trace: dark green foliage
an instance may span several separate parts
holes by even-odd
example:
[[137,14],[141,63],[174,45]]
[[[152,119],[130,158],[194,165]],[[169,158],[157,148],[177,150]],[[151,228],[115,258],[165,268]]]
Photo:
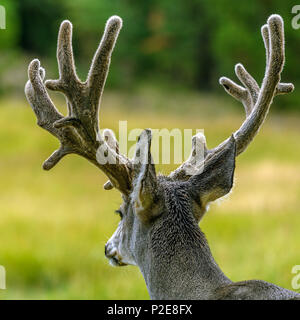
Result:
[[168,83],[201,90],[212,90],[220,92],[218,78],[223,75],[231,78],[234,73],[233,66],[238,62],[242,62],[256,79],[262,79],[265,66],[265,53],[258,29],[270,14],[275,13],[280,14],[285,21],[286,53],[285,79],[294,83],[296,88],[295,93],[277,101],[281,109],[289,108],[300,109],[297,89],[300,77],[300,68],[298,68],[298,58],[300,39],[300,30],[294,30],[291,25],[293,1],[267,0],[240,1],[234,0],[149,0],[145,1],[129,0],[47,0],[40,1],[31,0],[8,0],[0,2],[7,8],[9,28],[5,31],[0,30],[0,48],[15,48],[40,57],[53,59],[56,45],[57,29],[63,19],[70,19],[74,26],[74,49],[80,78],[86,77],[85,71],[91,59],[90,53],[96,49],[95,40],[100,39],[105,21],[110,16],[116,14],[123,18],[124,24],[118,44],[113,56],[113,61],[107,86],[125,87],[134,86],[138,83],[149,81],[157,83]]
[[0,30],[0,49],[11,49],[17,46],[17,41],[20,27],[16,10],[16,4],[14,1],[8,0],[4,0],[2,1],[1,1],[0,5],[5,7],[6,13],[6,29],[4,30]]
[[50,54],[50,49],[56,48],[57,30],[57,26],[64,17],[65,13],[64,5],[64,1],[56,0],[45,0],[41,1],[29,0],[23,0],[18,2],[18,12],[20,20],[19,22],[20,28],[20,34],[19,43],[22,48],[28,51],[35,52],[44,55]]

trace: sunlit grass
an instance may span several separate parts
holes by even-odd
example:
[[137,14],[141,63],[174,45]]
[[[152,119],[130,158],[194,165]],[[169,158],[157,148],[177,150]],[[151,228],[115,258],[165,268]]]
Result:
[[[23,100],[9,100],[0,101],[0,244],[0,265],[5,266],[7,273],[7,290],[0,291],[0,299],[148,299],[148,294],[141,274],[136,267],[112,268],[104,258],[104,245],[117,226],[118,218],[113,212],[122,201],[117,191],[104,191],[102,185],[106,180],[105,176],[85,160],[75,156],[68,156],[48,173],[41,169],[42,163],[58,145],[54,138],[36,126],[36,121],[31,110]],[[257,278],[269,281],[291,289],[292,267],[300,262],[300,117],[277,115],[272,112],[266,124],[247,152],[238,158],[235,185],[232,194],[220,204],[214,204],[200,225],[206,234],[216,259],[226,274],[234,280]],[[101,126],[112,128],[118,133],[118,120],[128,120],[128,128],[204,128],[209,146],[214,146],[238,128],[243,118],[242,110],[235,112],[230,100],[189,93],[164,94],[149,89],[129,94],[108,92],[103,99],[101,114]],[[166,174],[176,165],[162,166],[158,168]]]

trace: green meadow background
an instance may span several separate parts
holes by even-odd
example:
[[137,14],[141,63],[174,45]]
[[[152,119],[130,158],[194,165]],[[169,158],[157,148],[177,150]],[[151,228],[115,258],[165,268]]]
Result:
[[[264,69],[264,50],[259,33],[269,14],[275,12],[283,15],[286,23],[287,41],[287,61],[282,80],[295,82],[296,91],[288,96],[276,97],[266,122],[258,135],[245,153],[238,157],[233,192],[225,199],[213,205],[199,225],[207,237],[215,259],[228,277],[235,281],[250,279],[262,279],[290,289],[293,277],[292,266],[300,264],[300,96],[298,56],[300,43],[300,30],[293,30],[290,25],[292,3],[275,1],[254,1],[245,5],[240,1],[226,11],[226,2],[219,0],[214,2],[219,24],[210,18],[214,13],[209,1],[190,0],[184,8],[176,1],[85,1],[48,1],[3,1],[7,11],[7,30],[0,30],[0,262],[7,270],[7,290],[0,290],[0,299],[149,299],[144,281],[138,269],[131,266],[121,268],[111,267],[104,255],[104,246],[117,226],[119,219],[114,212],[122,202],[117,190],[104,191],[102,186],[106,181],[104,174],[84,159],[70,154],[49,172],[42,171],[42,163],[59,145],[55,139],[36,125],[36,119],[24,96],[23,90],[28,64],[33,57],[40,58],[50,77],[57,77],[55,58],[56,35],[60,21],[68,17],[74,24],[74,44],[79,74],[83,78],[101,35],[106,19],[114,13],[124,17],[124,26],[112,60],[112,68],[101,104],[100,121],[101,128],[112,128],[118,136],[119,120],[128,120],[128,130],[135,128],[204,129],[209,148],[217,145],[239,127],[244,119],[243,107],[217,86],[219,76],[225,75],[234,79],[233,71],[234,63],[242,61],[260,82]],[[58,94],[51,94],[58,108],[66,113],[65,100]],[[167,174],[177,165],[158,165],[158,171]],[[210,30],[209,41],[205,43],[205,28]]]

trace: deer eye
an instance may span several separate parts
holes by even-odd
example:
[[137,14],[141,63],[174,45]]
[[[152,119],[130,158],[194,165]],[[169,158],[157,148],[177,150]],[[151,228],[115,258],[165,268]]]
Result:
[[121,210],[119,209],[114,211],[116,212],[115,213],[119,215],[121,219],[123,218],[123,214]]

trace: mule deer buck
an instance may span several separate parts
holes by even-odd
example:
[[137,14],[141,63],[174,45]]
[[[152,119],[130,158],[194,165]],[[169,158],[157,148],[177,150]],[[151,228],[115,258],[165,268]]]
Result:
[[[61,25],[59,33],[57,55],[59,70],[59,79],[44,81],[45,72],[37,59],[30,63],[28,72],[29,78],[25,88],[26,96],[37,118],[37,124],[59,139],[60,147],[42,164],[45,170],[52,169],[65,155],[74,153],[84,157],[106,174],[109,180],[104,186],[105,189],[117,188],[122,193],[123,203],[118,211],[121,218],[118,228],[105,246],[105,254],[112,264],[118,266],[137,265],[143,274],[151,299],[300,299],[300,294],[263,281],[256,280],[233,282],[223,273],[213,258],[207,240],[197,224],[206,212],[210,203],[230,192],[232,188],[236,157],[244,151],[260,129],[267,115],[274,96],[293,91],[293,84],[279,82],[284,63],[284,37],[283,22],[280,16],[272,15],[261,29],[266,51],[266,69],[261,88],[241,64],[236,65],[235,72],[243,87],[224,77],[220,78],[220,83],[228,93],[244,105],[246,118],[238,130],[230,137],[213,149],[207,149],[204,135],[194,135],[191,154],[187,161],[168,176],[157,175],[150,152],[151,140],[151,130],[147,129],[142,132],[137,143],[135,158],[130,159],[119,153],[118,143],[112,131],[106,130],[100,136],[98,118],[99,106],[109,68],[112,52],[123,21],[115,15],[108,20],[101,42],[95,54],[86,82],[82,82],[76,74],[72,48],[72,24],[65,20]],[[67,97],[68,115],[64,116],[56,109],[45,88],[61,92]],[[200,144],[204,149],[205,158],[198,162],[196,149]],[[115,159],[115,163],[103,160],[97,151],[104,146],[107,159]],[[203,172],[198,171],[199,162],[203,167]]]

